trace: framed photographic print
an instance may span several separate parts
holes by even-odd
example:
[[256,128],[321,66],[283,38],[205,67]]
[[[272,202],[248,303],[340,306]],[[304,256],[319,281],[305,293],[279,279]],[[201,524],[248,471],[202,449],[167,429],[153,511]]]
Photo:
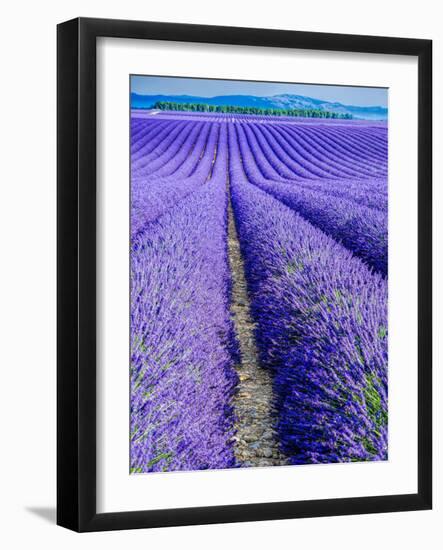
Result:
[[80,18],[58,25],[58,524],[77,531],[90,531],[429,509],[432,505],[431,264],[431,167],[432,41],[424,40]]

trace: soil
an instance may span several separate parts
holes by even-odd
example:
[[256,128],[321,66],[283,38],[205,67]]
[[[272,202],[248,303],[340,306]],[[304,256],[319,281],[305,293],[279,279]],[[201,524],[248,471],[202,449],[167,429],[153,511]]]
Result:
[[236,367],[239,377],[239,384],[233,400],[234,411],[236,419],[235,426],[236,430],[234,450],[236,458],[242,467],[286,465],[287,461],[284,455],[280,452],[275,430],[275,414],[273,408],[273,393],[272,380],[269,372],[260,366],[258,353],[255,342],[254,332],[255,326],[250,313],[250,304],[244,270],[244,265],[240,250],[240,246],[235,226],[231,202],[229,200],[228,215],[228,246],[230,267],[233,280],[231,302],[231,315],[233,319],[240,348],[241,361]]

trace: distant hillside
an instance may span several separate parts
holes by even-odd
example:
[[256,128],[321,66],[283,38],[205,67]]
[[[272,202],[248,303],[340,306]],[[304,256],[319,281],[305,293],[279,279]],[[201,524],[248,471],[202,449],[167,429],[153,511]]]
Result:
[[387,120],[387,108],[378,106],[355,106],[345,105],[338,102],[329,102],[299,95],[287,94],[278,95],[267,97],[260,97],[245,95],[218,96],[210,98],[182,95],[143,95],[131,93],[131,108],[152,108],[156,102],[162,102],[171,101],[179,103],[203,103],[218,106],[229,105],[241,107],[256,107],[262,109],[319,109],[325,111],[351,115],[354,119],[377,120]]

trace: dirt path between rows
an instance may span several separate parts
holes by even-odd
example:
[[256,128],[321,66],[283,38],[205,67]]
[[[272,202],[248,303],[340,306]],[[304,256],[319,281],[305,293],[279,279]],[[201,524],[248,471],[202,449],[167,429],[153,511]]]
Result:
[[236,431],[234,450],[235,456],[242,467],[286,465],[288,460],[280,453],[274,429],[274,419],[272,407],[273,392],[271,376],[267,371],[260,367],[254,336],[254,325],[250,312],[250,304],[248,296],[243,263],[233,215],[231,202],[229,198],[228,215],[228,248],[230,268],[232,276],[231,314],[240,346],[241,363],[236,366],[239,377],[239,384],[233,400],[234,412],[236,419],[235,427]]

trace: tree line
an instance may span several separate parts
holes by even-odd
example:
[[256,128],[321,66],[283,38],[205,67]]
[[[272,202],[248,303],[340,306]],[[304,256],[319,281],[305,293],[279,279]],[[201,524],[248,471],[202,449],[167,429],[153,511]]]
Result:
[[256,115],[281,116],[317,118],[352,119],[352,115],[320,110],[321,109],[292,109],[270,108],[263,108],[248,106],[216,105],[212,105],[201,103],[180,103],[168,101],[159,101],[154,104],[153,108],[158,110],[177,111],[205,112],[226,113],[230,113]]

